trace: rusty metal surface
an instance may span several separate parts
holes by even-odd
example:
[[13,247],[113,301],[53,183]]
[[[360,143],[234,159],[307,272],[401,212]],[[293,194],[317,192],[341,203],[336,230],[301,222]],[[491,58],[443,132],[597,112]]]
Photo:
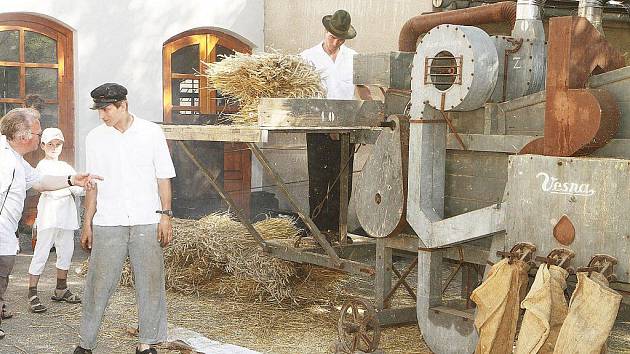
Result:
[[516,3],[507,1],[492,4],[459,10],[448,11],[415,16],[407,21],[402,28],[399,37],[399,50],[403,52],[414,52],[416,48],[416,42],[420,35],[427,32],[432,28],[438,25],[443,24],[476,25],[490,23],[509,22],[513,27],[516,17]]
[[347,352],[352,353],[359,351],[369,353],[374,352],[378,347],[380,339],[380,326],[377,318],[375,309],[369,302],[362,299],[356,298],[348,301],[342,306],[338,326],[339,341]]
[[561,244],[565,246],[572,244],[575,239],[575,228],[573,224],[569,218],[564,214],[555,226],[553,230],[553,235],[556,240]]
[[550,19],[546,91],[546,102],[544,136],[525,146],[520,152],[555,156],[575,156],[586,155],[603,146],[612,139],[619,127],[620,110],[612,94],[605,90],[586,88],[589,76],[624,67],[624,57],[606,41],[604,37],[586,19],[578,17],[563,17]]

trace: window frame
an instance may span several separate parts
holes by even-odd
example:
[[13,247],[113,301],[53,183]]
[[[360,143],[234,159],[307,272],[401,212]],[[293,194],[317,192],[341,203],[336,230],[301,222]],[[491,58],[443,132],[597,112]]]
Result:
[[[2,13],[0,17],[0,30],[19,30],[19,62],[0,61],[0,66],[19,67],[20,74],[19,93],[20,98],[0,98],[1,103],[24,104],[26,96],[26,68],[52,68],[57,69],[57,99],[44,99],[45,104],[58,104],[58,127],[63,131],[65,139],[62,159],[74,165],[74,125],[75,121],[74,112],[73,31],[49,19],[35,15],[20,13]],[[25,31],[35,32],[53,39],[57,45],[57,64],[37,63],[25,63]]]
[[[187,110],[198,111],[202,114],[215,114],[218,110],[232,113],[238,111],[238,107],[232,105],[224,106],[217,106],[216,97],[216,91],[208,88],[207,79],[203,76],[199,76],[195,74],[173,74],[171,68],[171,56],[178,50],[187,46],[195,45],[199,45],[200,61],[200,65],[196,70],[201,73],[203,69],[201,62],[216,62],[216,46],[220,45],[236,52],[251,54],[251,48],[240,40],[226,33],[210,29],[196,29],[184,32],[172,37],[163,43],[163,120],[166,123],[171,123],[173,110]],[[192,79],[199,80],[199,108],[191,109],[187,106],[173,106],[172,101],[172,79]]]

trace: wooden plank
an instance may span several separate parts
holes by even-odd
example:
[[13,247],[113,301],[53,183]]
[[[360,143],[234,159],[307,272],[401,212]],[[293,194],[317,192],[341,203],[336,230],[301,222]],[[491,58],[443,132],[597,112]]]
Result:
[[427,247],[433,248],[449,246],[464,242],[467,242],[499,232],[505,229],[505,215],[506,203],[502,203],[477,210],[433,223],[430,237],[427,243]]
[[210,125],[172,125],[162,124],[161,126],[167,139],[172,140],[216,141],[233,142],[267,142],[267,133],[256,126]]
[[375,292],[375,305],[378,311],[386,308],[386,297],[392,286],[392,276],[391,272],[392,266],[392,249],[386,246],[385,240],[381,238],[382,239],[376,239],[376,249],[375,270],[376,270],[374,286]]
[[411,66],[413,59],[414,53],[400,52],[383,52],[381,53],[374,53],[358,54],[354,56],[353,69],[353,81],[355,85],[371,85],[404,90],[409,90],[411,86]]
[[417,311],[415,306],[404,307],[392,309],[384,309],[380,311],[377,311],[376,316],[381,327],[406,324],[413,323],[417,323]]
[[[449,175],[447,178],[445,192],[445,196],[474,200],[484,202],[500,202],[502,199],[505,186],[507,179],[501,179],[478,176],[463,176]],[[507,164],[505,168],[507,171]]]
[[292,127],[343,127],[348,128],[377,127],[384,119],[384,104],[380,101],[342,100],[318,99],[290,98],[262,98],[259,107],[259,126],[266,129],[281,127],[285,128]]
[[309,252],[278,244],[273,240],[268,240],[270,255],[274,257],[294,262],[311,264],[333,269],[339,269],[352,274],[372,276],[375,274],[374,267],[368,264],[344,259],[340,259],[337,261],[325,254]]
[[349,174],[352,174],[349,164],[350,154],[349,134],[340,134],[340,143],[341,147],[340,160],[340,165],[339,169],[340,173],[339,178],[339,237],[340,243],[344,244],[347,243],[347,236],[348,228],[347,224],[348,220],[349,186]]
[[460,134],[481,134],[484,132],[485,124],[485,108],[481,108],[473,111],[459,112],[451,112],[447,113],[452,121],[452,124],[456,132]]
[[477,176],[493,178],[507,179],[507,169],[508,159],[507,154],[494,152],[488,152],[472,150],[471,151],[449,150],[446,156],[446,175],[456,175]]
[[386,117],[391,115],[409,113],[405,111],[410,101],[410,93],[404,92],[391,91],[387,91],[384,96],[384,103],[385,107],[384,109]]
[[432,307],[429,309],[438,313],[447,314],[455,316],[460,317],[465,320],[473,320],[473,316],[474,316],[473,312],[474,310],[473,309],[463,310],[456,309],[451,307],[443,306],[435,306],[437,307]]

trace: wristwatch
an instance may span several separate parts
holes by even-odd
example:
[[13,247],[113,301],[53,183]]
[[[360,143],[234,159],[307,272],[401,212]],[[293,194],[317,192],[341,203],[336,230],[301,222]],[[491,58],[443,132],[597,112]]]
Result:
[[173,211],[171,210],[156,210],[156,213],[161,214],[168,215],[166,216],[173,217]]

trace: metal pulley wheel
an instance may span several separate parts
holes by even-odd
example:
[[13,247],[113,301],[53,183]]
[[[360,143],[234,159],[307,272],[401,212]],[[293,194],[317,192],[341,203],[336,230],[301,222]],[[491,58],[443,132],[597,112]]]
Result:
[[378,346],[380,338],[380,326],[374,308],[369,302],[359,299],[353,299],[348,301],[342,306],[338,326],[339,341],[345,350],[351,353],[358,351],[369,353],[375,351]]

